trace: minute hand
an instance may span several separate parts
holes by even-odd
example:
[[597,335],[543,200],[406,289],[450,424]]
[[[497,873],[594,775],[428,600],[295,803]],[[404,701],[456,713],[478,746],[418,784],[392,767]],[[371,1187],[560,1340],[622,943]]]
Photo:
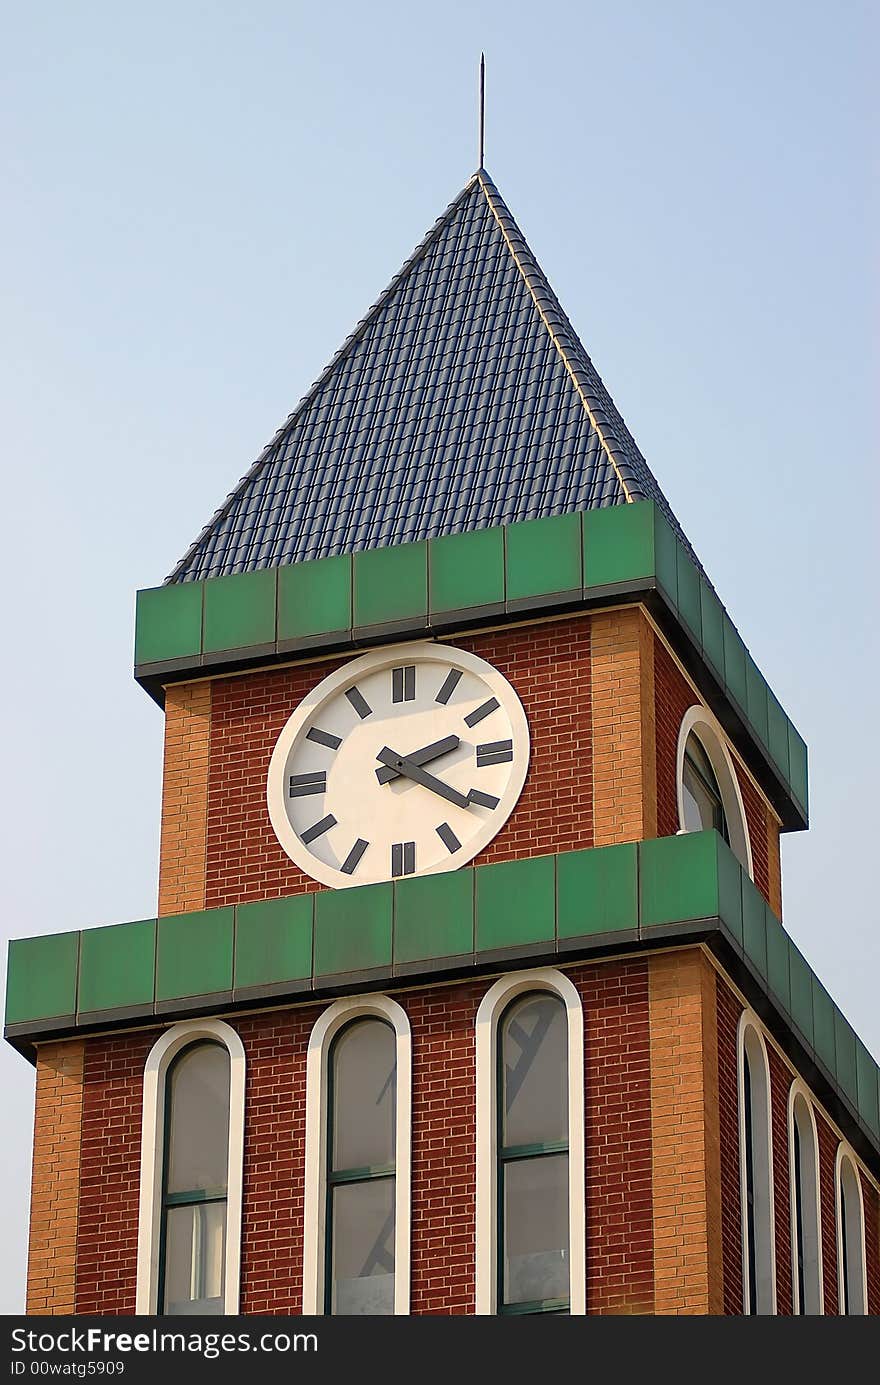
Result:
[[459,807],[470,808],[470,799],[425,770],[406,757],[400,755],[386,746],[375,757],[383,764],[394,769],[400,774],[425,787]]

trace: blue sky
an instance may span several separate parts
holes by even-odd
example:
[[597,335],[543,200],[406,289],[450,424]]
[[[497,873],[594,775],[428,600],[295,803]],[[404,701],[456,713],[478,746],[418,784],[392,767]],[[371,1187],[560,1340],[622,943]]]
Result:
[[[870,199],[877,21],[869,4],[741,0],[735,5],[627,0],[601,5],[445,4],[153,3],[150,7],[53,1],[6,8],[0,70],[0,149],[5,204],[0,236],[6,674],[2,681],[5,739],[2,823],[5,934],[23,936],[151,915],[156,901],[162,714],[131,680],[134,590],[159,583],[475,166],[477,55],[487,50],[487,163],[754,656],[810,746],[812,830],[783,841],[784,922],[864,1040],[880,1056],[875,846],[877,678],[876,206]],[[4,1112],[0,1313],[23,1305],[33,1070],[8,1048],[0,1053]]]

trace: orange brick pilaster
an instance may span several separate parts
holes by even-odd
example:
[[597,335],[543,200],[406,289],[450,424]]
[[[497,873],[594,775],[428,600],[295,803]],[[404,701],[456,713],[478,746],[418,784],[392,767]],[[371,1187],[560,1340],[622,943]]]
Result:
[[779,825],[773,813],[768,809],[766,813],[768,854],[769,902],[772,909],[778,918],[782,919],[782,892]]
[[84,1045],[80,1042],[50,1043],[38,1047],[26,1312],[35,1315],[61,1315],[74,1313],[76,1245],[77,1241]]
[[651,632],[637,607],[596,613],[591,621],[591,690],[593,755],[595,846],[643,839],[657,834],[654,726],[653,667]]
[[158,911],[161,916],[203,909],[205,903],[207,815],[211,697],[211,685],[208,681],[169,687],[166,691],[164,771],[163,779]]
[[714,971],[699,948],[691,948],[651,956],[649,978],[655,1315],[721,1314],[722,1304],[721,1188],[717,1042]]

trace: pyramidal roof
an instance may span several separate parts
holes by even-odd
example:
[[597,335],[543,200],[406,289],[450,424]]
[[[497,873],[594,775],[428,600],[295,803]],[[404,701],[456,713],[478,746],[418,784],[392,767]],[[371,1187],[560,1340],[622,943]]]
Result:
[[653,498],[694,557],[651,472],[503,200],[485,170],[480,168],[453,201],[175,568],[167,582],[196,580],[569,512]]

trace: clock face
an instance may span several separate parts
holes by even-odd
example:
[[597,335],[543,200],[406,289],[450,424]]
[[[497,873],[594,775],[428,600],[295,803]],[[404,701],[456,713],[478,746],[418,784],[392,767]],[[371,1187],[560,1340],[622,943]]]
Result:
[[472,859],[497,834],[518,801],[529,765],[529,732],[525,713],[513,688],[495,668],[470,653],[439,644],[420,642],[371,652],[331,674],[304,699],[283,729],[271,758],[266,798],[271,822],[282,847],[301,869],[322,883],[339,888],[405,876],[452,870]]

